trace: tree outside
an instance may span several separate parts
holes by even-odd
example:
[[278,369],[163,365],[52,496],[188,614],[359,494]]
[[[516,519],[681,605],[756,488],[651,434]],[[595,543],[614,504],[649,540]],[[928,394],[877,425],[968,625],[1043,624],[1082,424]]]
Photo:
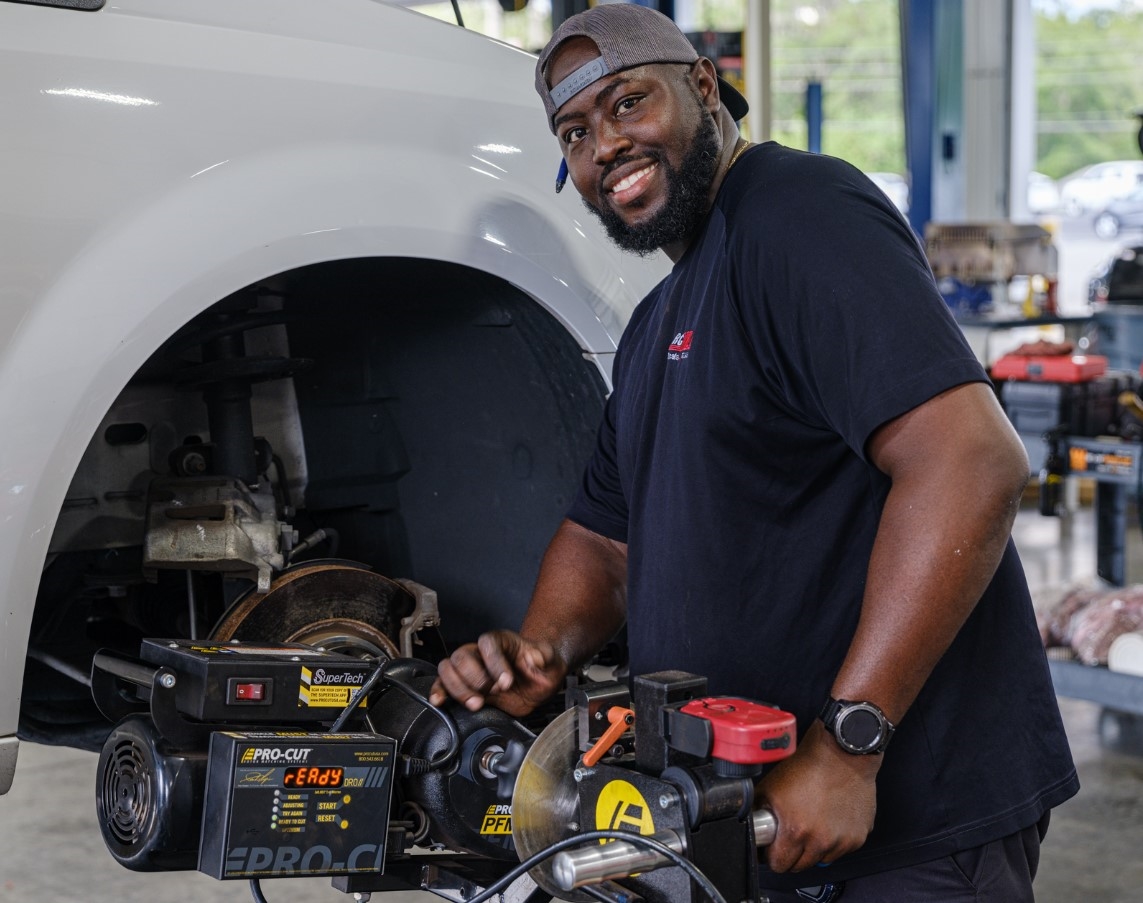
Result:
[[[823,83],[823,152],[844,158],[867,172],[905,172],[905,154],[900,43],[899,0],[771,0],[772,22],[773,109],[772,138],[792,147],[807,147],[805,96],[808,82]],[[1137,110],[1143,112],[1143,0],[1032,0],[1036,32],[1037,137],[1035,170],[1057,179],[1097,161],[1139,158]],[[550,0],[529,0],[519,12],[504,12],[498,0],[460,0],[466,26],[536,52],[550,35]],[[747,0],[697,0],[689,9],[700,19],[692,28],[734,32],[744,29]],[[455,21],[451,3],[438,1],[416,7],[440,19]]]
[[1140,123],[1134,112],[1143,108],[1143,3],[1122,1],[1116,9],[1096,9],[1077,16],[1057,0],[1037,0],[1037,169],[1056,179],[1087,165],[1107,160],[1140,158],[1141,151],[1137,142]]

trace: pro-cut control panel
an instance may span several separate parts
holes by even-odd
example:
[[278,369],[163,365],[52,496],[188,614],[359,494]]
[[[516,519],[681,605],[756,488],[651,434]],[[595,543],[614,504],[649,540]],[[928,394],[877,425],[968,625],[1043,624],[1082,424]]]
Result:
[[395,753],[395,741],[375,734],[268,732],[218,732],[211,736],[198,870],[219,879],[301,876],[330,876],[383,871]]

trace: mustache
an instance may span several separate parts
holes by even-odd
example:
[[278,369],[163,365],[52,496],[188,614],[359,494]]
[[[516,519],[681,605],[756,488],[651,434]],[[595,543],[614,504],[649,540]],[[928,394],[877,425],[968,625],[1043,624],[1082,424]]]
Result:
[[600,196],[605,195],[604,184],[611,173],[622,166],[635,162],[656,163],[664,163],[662,155],[655,151],[649,151],[640,155],[627,155],[615,158],[612,162],[606,165],[600,174],[598,187]]

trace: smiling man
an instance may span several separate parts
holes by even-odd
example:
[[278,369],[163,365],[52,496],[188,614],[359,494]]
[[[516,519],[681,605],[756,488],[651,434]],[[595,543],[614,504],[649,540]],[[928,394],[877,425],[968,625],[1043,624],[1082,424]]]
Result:
[[[551,127],[560,139],[570,174],[586,205],[599,216],[614,241],[625,249],[644,254],[663,248],[675,261],[702,224],[735,152],[744,149],[747,143],[739,139],[734,115],[716,118],[709,112],[696,80],[700,68],[705,79],[717,78],[709,61],[701,61],[678,30],[674,45],[639,46],[639,38],[655,39],[654,35],[637,35],[634,44],[617,45],[613,59],[605,62],[596,43],[588,35],[572,35],[560,43],[557,57],[537,71],[537,88],[545,100]],[[741,118],[747,111],[746,101],[728,84],[718,79],[723,96]],[[604,86],[587,82],[605,71],[616,73]],[[594,89],[589,96],[577,96],[589,83]],[[631,64],[647,58],[657,59],[655,64]]]
[[759,878],[769,900],[1028,902],[1048,812],[1078,789],[1019,559],[1008,536],[1028,474],[1027,456],[938,292],[915,236],[890,202],[860,172],[839,160],[741,140],[736,124],[748,106],[666,17],[638,6],[609,3],[565,21],[539,57],[536,84],[574,185],[617,243],[636,253],[665,250],[676,266],[636,309],[616,355],[613,391],[580,492],[546,553],[521,631],[490,632],[442,662],[434,700],[450,694],[475,710],[487,702],[522,715],[555,691],[626,623],[632,674],[679,668],[708,677],[711,692],[770,700],[798,716],[799,750],[760,780],[755,798],[778,816],[778,837],[765,853]]

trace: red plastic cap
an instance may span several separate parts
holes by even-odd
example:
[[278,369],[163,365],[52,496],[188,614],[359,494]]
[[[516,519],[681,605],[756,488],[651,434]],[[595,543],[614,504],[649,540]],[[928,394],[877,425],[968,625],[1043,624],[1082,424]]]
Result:
[[760,765],[780,760],[792,755],[796,748],[796,721],[793,715],[778,709],[748,700],[731,697],[709,697],[690,701],[680,708],[681,713],[710,721],[713,737],[712,757],[743,765]]

